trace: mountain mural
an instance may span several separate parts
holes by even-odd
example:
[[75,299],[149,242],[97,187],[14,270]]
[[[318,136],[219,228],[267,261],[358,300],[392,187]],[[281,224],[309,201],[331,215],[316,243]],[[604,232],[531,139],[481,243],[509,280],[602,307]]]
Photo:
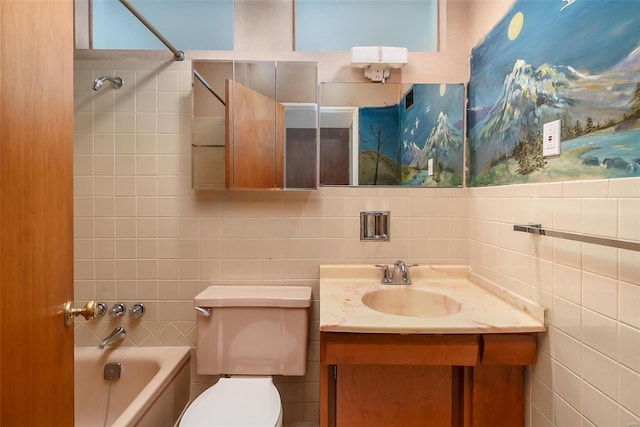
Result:
[[561,111],[563,107],[568,105],[571,101],[565,97],[568,79],[565,73],[547,64],[535,68],[520,59],[515,62],[510,74],[505,78],[500,95],[487,115],[471,132],[472,149],[475,153],[474,164],[475,170],[480,170],[493,160],[501,159],[511,154],[520,141],[525,141],[529,138],[532,131],[540,127],[541,117],[546,111],[548,116]]
[[[561,11],[553,1],[541,2],[520,0],[515,2],[508,14],[472,52],[468,121],[470,149],[470,185],[482,185],[629,176],[640,176],[640,17],[637,13],[638,1],[575,2]],[[542,158],[542,124],[559,119],[562,123],[562,154],[556,157]],[[606,36],[596,30],[584,31],[584,22],[595,22],[594,27],[607,28]],[[562,44],[560,40],[573,40]]]
[[460,173],[462,169],[463,138],[461,132],[450,124],[446,113],[440,111],[436,124],[431,130],[430,134],[422,149],[419,149],[417,145],[413,143],[404,151],[403,158],[403,163],[420,170],[426,170],[428,167],[428,160],[433,159],[438,162],[447,169]]
[[[402,96],[399,103],[391,106],[360,108],[359,113],[360,167],[359,182],[373,185],[442,186],[461,186],[463,178],[463,106],[464,86],[460,84],[456,85],[414,84]],[[434,169],[428,174],[429,159],[433,159]],[[395,182],[388,182],[395,175]]]

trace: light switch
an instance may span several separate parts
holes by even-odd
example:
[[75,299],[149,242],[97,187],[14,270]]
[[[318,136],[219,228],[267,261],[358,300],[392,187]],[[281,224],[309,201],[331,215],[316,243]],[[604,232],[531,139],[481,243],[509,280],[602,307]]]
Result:
[[560,154],[560,148],[561,120],[557,120],[543,124],[543,157],[554,156]]
[[433,165],[433,158],[429,158],[431,159],[428,159],[428,163],[427,174],[429,176],[433,176],[434,172]]

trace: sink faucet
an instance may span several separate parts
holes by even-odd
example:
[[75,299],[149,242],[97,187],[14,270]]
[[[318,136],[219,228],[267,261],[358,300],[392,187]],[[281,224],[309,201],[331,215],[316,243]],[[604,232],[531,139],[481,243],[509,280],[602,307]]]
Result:
[[122,340],[126,337],[126,332],[124,328],[120,326],[118,326],[104,339],[99,344],[98,348],[102,350],[107,346],[117,341]]
[[412,265],[407,265],[404,261],[400,260],[395,262],[394,267],[393,273],[391,279],[390,284],[398,285],[399,284],[404,285],[412,284],[409,273],[409,268]]

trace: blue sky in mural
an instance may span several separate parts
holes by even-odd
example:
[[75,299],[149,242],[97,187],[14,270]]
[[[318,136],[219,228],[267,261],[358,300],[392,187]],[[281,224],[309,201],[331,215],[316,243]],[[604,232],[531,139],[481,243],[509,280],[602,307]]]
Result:
[[[613,66],[625,58],[639,44],[638,31],[640,12],[640,0],[520,0],[515,3],[507,14],[478,47],[472,53],[472,63],[474,83],[473,92],[478,106],[491,104],[495,100],[503,82],[503,77],[509,73],[517,59],[522,59],[532,66],[537,67],[545,63],[556,65],[569,65],[577,69],[595,73],[601,72]],[[523,18],[521,31],[513,41],[507,35],[512,19],[519,12]],[[502,61],[495,61],[495,57],[486,50],[499,51]]]
[[414,124],[417,117],[419,121],[419,125],[412,134],[410,128],[401,129],[402,133],[402,138],[416,143],[422,148],[432,129],[436,125],[440,111],[446,113],[451,124],[457,129],[462,130],[463,126],[463,94],[464,86],[461,84],[453,84],[445,85],[447,89],[442,89],[442,85],[438,84],[419,84],[413,86],[415,103],[411,108],[407,109],[402,118],[405,124]]

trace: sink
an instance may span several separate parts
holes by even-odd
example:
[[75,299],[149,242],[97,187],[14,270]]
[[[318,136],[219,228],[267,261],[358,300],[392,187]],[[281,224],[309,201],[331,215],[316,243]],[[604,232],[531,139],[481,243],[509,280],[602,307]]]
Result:
[[372,309],[381,312],[400,316],[415,317],[436,317],[452,315],[460,311],[461,305],[458,301],[445,295],[437,293],[405,286],[406,285],[397,285],[374,290],[367,293],[362,297],[363,304]]

